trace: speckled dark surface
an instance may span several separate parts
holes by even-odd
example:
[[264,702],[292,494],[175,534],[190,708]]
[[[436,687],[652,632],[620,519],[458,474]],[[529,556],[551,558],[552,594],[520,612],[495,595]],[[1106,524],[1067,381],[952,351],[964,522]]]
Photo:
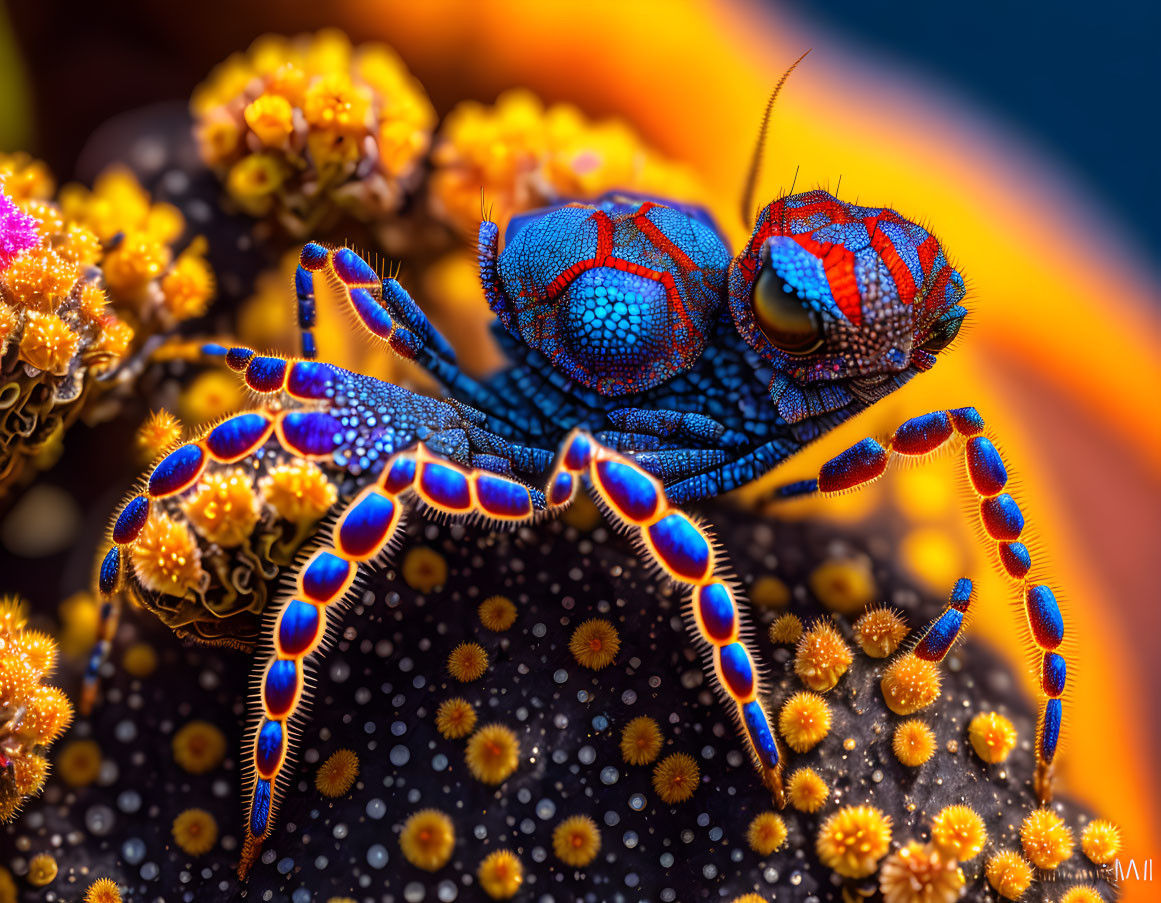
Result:
[[[162,667],[144,682],[113,673],[101,709],[58,743],[90,734],[105,752],[103,775],[92,787],[72,792],[56,777],[16,824],[0,830],[5,860],[19,876],[32,853],[54,850],[62,872],[42,894],[18,880],[27,900],[77,900],[91,880],[107,874],[127,889],[126,900],[326,900],[334,896],[391,902],[483,899],[474,877],[480,859],[502,845],[518,852],[527,873],[518,901],[729,900],[750,890],[775,900],[841,899],[841,886],[813,853],[818,824],[840,804],[869,802],[893,817],[895,842],[925,838],[930,816],[947,804],[968,802],[985,818],[991,840],[982,855],[964,865],[969,900],[995,898],[980,873],[989,852],[1016,847],[1019,822],[1034,805],[1031,792],[1033,716],[1005,665],[970,638],[949,657],[941,700],[924,714],[940,740],[935,758],[917,770],[903,769],[890,751],[891,728],[900,719],[886,711],[877,685],[884,663],[857,653],[852,669],[827,696],[835,721],[829,736],[809,754],[789,756],[789,767],[810,764],[838,791],[820,814],[787,813],[788,844],[765,859],[749,849],[744,836],[752,815],[772,805],[748,764],[731,720],[712,693],[687,637],[678,600],[636,564],[626,540],[599,527],[592,535],[555,522],[505,536],[412,521],[407,544],[426,543],[447,557],[450,578],[443,590],[419,596],[387,569],[373,577],[363,603],[348,612],[342,639],[318,669],[318,686],[294,780],[273,837],[243,890],[234,874],[240,844],[239,759],[250,660],[234,653],[182,647],[140,611],[123,626],[117,647],[145,636],[162,652]],[[803,584],[816,563],[854,546],[872,552],[880,599],[905,610],[913,627],[937,611],[944,600],[920,597],[892,571],[887,533],[866,543],[823,526],[760,521],[720,505],[707,509],[744,580],[775,573],[792,588],[791,610],[806,618],[821,612]],[[474,702],[482,724],[500,720],[520,736],[522,764],[505,784],[493,789],[472,778],[463,760],[465,740],[443,740],[434,728],[434,708],[453,694]],[[650,786],[651,766],[626,766],[617,745],[626,721],[646,713],[660,722],[669,752],[697,757],[703,778],[692,799],[673,808],[662,804]],[[405,816],[426,806],[445,810],[455,823],[456,847],[450,863],[433,875],[406,864],[396,839]],[[226,732],[230,751],[223,766],[204,776],[188,776],[173,762],[173,731],[195,717],[213,721]],[[983,766],[966,743],[966,723],[974,713],[993,708],[1010,715],[1021,743],[1004,766]],[[591,615],[613,620],[624,642],[614,665],[597,673],[580,668],[566,649],[573,627]],[[552,827],[573,813],[590,815],[601,827],[602,847],[596,860],[582,871],[563,867],[551,852]],[[217,818],[221,835],[213,851],[193,860],[175,847],[169,829],[175,815],[191,805],[208,809]],[[313,788],[314,770],[331,752],[344,746],[358,753],[361,773],[349,794],[330,802]],[[791,670],[789,649],[771,646],[764,629],[774,612],[759,612],[758,658],[772,670],[772,709],[801,687]],[[467,637],[484,644],[492,662],[483,679],[464,686],[449,679],[444,666],[448,651]],[[486,632],[474,613],[479,600],[500,592],[517,602],[519,618],[505,635]],[[1038,883],[1025,899],[1057,899],[1068,884],[1094,878],[1079,850],[1049,883]],[[1060,811],[1075,833],[1084,816],[1066,801]]]

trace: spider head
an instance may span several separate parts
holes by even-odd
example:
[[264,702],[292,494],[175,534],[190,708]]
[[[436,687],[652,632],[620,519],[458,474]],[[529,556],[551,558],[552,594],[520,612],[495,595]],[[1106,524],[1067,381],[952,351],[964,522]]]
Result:
[[775,370],[770,390],[784,419],[792,423],[850,406],[864,408],[935,363],[936,355],[953,341],[965,317],[963,277],[948,263],[939,241],[921,227],[884,208],[868,208],[842,202],[819,190],[781,198],[762,210],[750,242],[732,264],[729,282],[729,307],[740,336]]

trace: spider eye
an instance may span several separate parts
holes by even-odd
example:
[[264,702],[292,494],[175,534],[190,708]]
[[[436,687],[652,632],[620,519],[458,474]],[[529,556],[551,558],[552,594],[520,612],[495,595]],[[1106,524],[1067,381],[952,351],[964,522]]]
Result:
[[799,356],[809,354],[818,349],[823,341],[823,328],[821,315],[812,308],[769,266],[764,266],[754,286],[752,298],[753,313],[762,332],[773,345],[788,354]]
[[963,322],[963,316],[942,319],[935,324],[926,340],[919,346],[922,350],[934,353],[943,350],[955,339]]

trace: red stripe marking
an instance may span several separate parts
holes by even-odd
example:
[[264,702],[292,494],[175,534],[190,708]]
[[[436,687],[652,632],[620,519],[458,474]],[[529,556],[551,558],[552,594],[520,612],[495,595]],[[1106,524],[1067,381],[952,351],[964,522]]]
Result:
[[854,271],[854,255],[842,245],[817,242],[807,234],[792,236],[803,247],[821,260],[833,296],[837,305],[850,322],[857,326],[862,326],[861,297]]
[[645,238],[660,251],[669,255],[682,271],[688,271],[698,269],[697,265],[654,223],[647,216],[647,212],[658,205],[652,202],[644,202],[632,217],[634,223]]
[[876,228],[881,217],[864,219],[871,241],[871,245],[884,261],[898,289],[901,301],[906,304],[912,304],[916,293],[914,278],[909,268],[901,258],[889,236]]

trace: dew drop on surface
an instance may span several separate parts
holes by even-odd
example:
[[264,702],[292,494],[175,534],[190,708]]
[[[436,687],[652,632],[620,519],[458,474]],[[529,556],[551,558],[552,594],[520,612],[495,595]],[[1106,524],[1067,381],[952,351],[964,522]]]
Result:
[[420,903],[424,900],[425,894],[424,886],[421,883],[413,882],[406,885],[403,892],[404,898],[407,903]]
[[389,855],[385,846],[381,844],[375,844],[368,848],[366,856],[367,862],[372,868],[379,869],[383,868],[389,860]]
[[564,684],[568,679],[568,672],[564,669],[559,669],[554,672],[553,677],[554,681],[558,684]]
[[344,823],[341,822],[334,825],[332,832],[333,836],[337,839],[344,839],[349,835],[348,826]]
[[635,848],[639,842],[639,838],[637,833],[633,831],[626,831],[623,836],[623,842],[626,847],[630,849]]
[[563,730],[567,729],[569,722],[568,716],[562,713],[559,713],[554,716],[553,723],[558,730]]
[[543,820],[549,820],[555,815],[556,809],[555,803],[549,799],[541,799],[536,806],[536,813],[537,817]]
[[763,879],[769,884],[776,884],[779,878],[779,871],[775,868],[769,867],[763,871]]
[[624,691],[621,698],[623,703],[627,705],[633,705],[637,700],[637,693],[633,690],[629,689]]
[[343,659],[337,659],[331,665],[329,671],[329,676],[332,682],[339,683],[345,682],[350,677],[350,667]]
[[308,889],[304,888],[297,888],[291,896],[292,903],[310,903],[312,895]]
[[105,805],[95,805],[86,810],[84,818],[86,828],[92,834],[98,836],[105,836],[113,829],[115,822],[115,815],[112,809]]
[[133,865],[139,864],[144,858],[146,854],[146,846],[143,840],[136,837],[127,839],[122,845],[121,852],[123,857],[128,864]]
[[377,820],[383,818],[386,813],[386,804],[382,799],[375,797],[366,804],[366,814],[371,818]]
[[592,746],[586,745],[581,748],[578,752],[577,757],[582,764],[589,765],[594,764],[596,757],[596,751]]
[[673,903],[676,899],[676,891],[671,888],[664,888],[661,892],[660,899],[665,903]]
[[293,859],[286,857],[279,861],[276,867],[278,872],[285,875],[289,873],[293,867]]
[[400,744],[395,746],[390,750],[389,757],[392,764],[396,766],[403,766],[410,760],[410,751],[407,746]]
[[447,756],[441,753],[434,755],[431,765],[434,771],[441,772],[447,769],[449,765],[449,760]]
[[535,822],[529,818],[524,818],[520,824],[520,830],[526,834],[531,834],[535,832],[536,828]]
[[629,800],[629,806],[635,811],[640,811],[646,806],[646,800],[644,795],[638,793],[631,796]]
[[614,810],[607,810],[604,815],[604,821],[608,826],[612,827],[618,824],[621,819],[619,813]]
[[156,879],[160,873],[160,868],[155,862],[147,862],[140,868],[140,874],[143,879],[151,881]]
[[710,840],[715,842],[720,841],[723,835],[723,829],[719,827],[715,827],[710,830],[709,835]]
[[661,855],[659,859],[660,864],[665,868],[670,868],[674,864],[675,858],[672,853],[666,852]]
[[636,887],[639,883],[639,876],[635,873],[629,873],[625,878],[625,884],[629,887]]
[[716,878],[718,871],[717,867],[710,862],[703,867],[702,872],[703,876],[708,880]]
[[592,720],[592,725],[595,731],[599,732],[605,730],[609,724],[608,718],[603,715],[597,715]]
[[612,766],[605,766],[600,773],[600,780],[606,785],[611,785],[616,783],[620,777],[618,769]]
[[137,729],[135,723],[131,720],[123,720],[116,725],[114,732],[116,739],[124,743],[132,742],[137,737]]
[[329,860],[325,855],[321,855],[315,858],[314,864],[316,869],[321,871],[326,869],[329,864]]
[[117,805],[120,810],[125,813],[134,813],[140,810],[142,799],[139,793],[134,790],[125,790],[117,796]]
[[485,825],[480,824],[475,826],[473,829],[473,836],[479,840],[484,840],[487,836],[487,829]]
[[876,783],[881,783],[884,778],[884,774],[881,770],[877,769],[873,771],[871,777],[872,781]]
[[446,880],[440,883],[437,890],[437,894],[438,898],[441,903],[451,903],[458,897],[458,890],[453,882]]
[[542,638],[546,635],[547,629],[543,623],[538,623],[533,626],[531,631],[533,635],[538,638]]

